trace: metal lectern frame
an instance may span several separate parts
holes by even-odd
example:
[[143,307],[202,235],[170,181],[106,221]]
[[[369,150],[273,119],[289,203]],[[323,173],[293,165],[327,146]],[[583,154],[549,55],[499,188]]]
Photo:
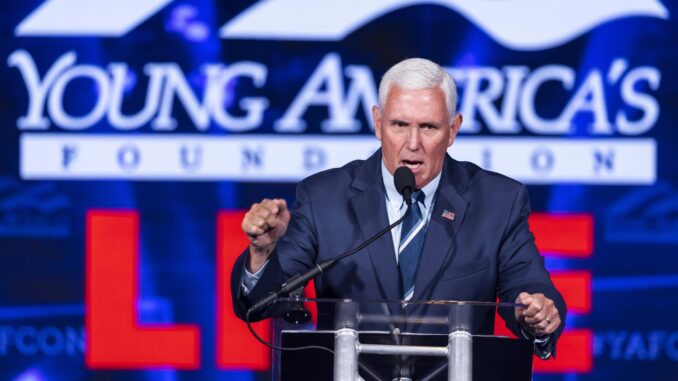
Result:
[[358,335],[356,330],[349,328],[343,328],[336,331],[335,337],[334,376],[334,380],[349,381],[362,380],[358,373],[358,357],[360,353],[388,355],[410,355],[448,357],[448,380],[471,381],[473,360],[472,355],[472,335],[468,332],[460,329],[449,334],[449,343],[447,347],[412,346],[406,345],[362,344],[358,341]]
[[[304,303],[318,304],[319,315],[325,316],[325,322],[318,322],[334,333],[333,379],[343,381],[352,381],[363,380],[359,374],[359,358],[360,354],[426,356],[447,357],[447,380],[464,381],[471,381],[473,377],[473,341],[478,315],[490,313],[494,314],[497,308],[514,308],[518,305],[507,303],[444,301],[409,302],[403,301],[360,301],[327,299],[281,298],[276,301],[277,317],[298,319],[300,307]],[[447,346],[434,346],[387,344],[369,344],[360,342],[360,333],[364,331],[400,332],[405,333],[428,332],[445,333],[447,337]]]

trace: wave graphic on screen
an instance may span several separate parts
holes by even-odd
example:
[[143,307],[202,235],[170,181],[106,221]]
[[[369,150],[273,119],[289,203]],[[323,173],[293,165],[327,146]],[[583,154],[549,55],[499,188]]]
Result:
[[608,21],[625,17],[644,16],[665,19],[669,17],[668,10],[657,0],[599,0],[595,1],[579,0],[447,0],[424,1],[420,0],[369,0],[357,2],[349,2],[342,0],[265,0],[257,3],[234,18],[220,29],[221,38],[233,39],[308,40],[341,40],[354,31],[388,13],[407,7],[425,4],[446,7],[461,14],[485,32],[501,45],[514,50],[540,50],[561,45]]

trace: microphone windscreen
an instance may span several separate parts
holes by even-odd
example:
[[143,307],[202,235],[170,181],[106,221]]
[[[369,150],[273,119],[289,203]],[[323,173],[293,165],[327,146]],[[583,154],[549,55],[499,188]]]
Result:
[[412,194],[415,189],[415,177],[413,173],[409,168],[403,166],[398,168],[397,168],[394,174],[394,184],[397,191],[403,196]]

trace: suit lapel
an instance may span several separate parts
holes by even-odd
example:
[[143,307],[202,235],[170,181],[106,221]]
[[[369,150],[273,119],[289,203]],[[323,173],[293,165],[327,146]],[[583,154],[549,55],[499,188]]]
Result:
[[468,202],[461,196],[468,182],[459,167],[458,163],[447,156],[445,166],[437,192],[434,207],[426,234],[415,281],[415,290],[413,300],[429,299],[438,274],[443,269],[443,265],[449,256],[453,255],[453,244],[468,209]]
[[[360,168],[352,184],[357,192],[350,200],[351,205],[361,229],[363,239],[368,239],[389,225],[385,202],[385,193],[381,173],[381,150],[379,150]],[[400,290],[398,273],[391,233],[387,233],[367,247],[374,273],[380,285],[382,297],[389,300],[400,300]]]

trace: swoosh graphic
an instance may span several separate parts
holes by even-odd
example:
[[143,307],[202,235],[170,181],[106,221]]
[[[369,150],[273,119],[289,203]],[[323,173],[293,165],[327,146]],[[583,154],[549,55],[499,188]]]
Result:
[[15,36],[86,36],[119,37],[123,36],[168,5],[172,0],[48,0],[40,5],[15,28]]
[[227,39],[315,40],[340,40],[362,26],[388,13],[405,7],[422,4],[440,5],[457,11],[475,24],[503,46],[516,50],[540,50],[563,44],[607,21],[624,17],[645,16],[667,19],[670,12],[657,0],[427,0],[363,0],[359,2],[350,2],[343,0],[263,0],[254,5],[224,25],[220,30],[220,37]]

